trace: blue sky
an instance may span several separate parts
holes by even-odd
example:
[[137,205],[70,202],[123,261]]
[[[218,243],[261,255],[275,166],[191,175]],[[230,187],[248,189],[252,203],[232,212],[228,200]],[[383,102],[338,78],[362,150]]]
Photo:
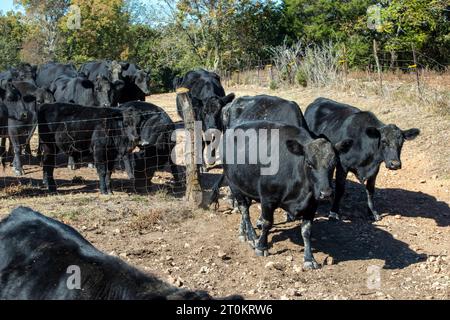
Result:
[[4,12],[8,11],[12,9],[13,9],[13,0],[1,0],[0,3],[0,10]]

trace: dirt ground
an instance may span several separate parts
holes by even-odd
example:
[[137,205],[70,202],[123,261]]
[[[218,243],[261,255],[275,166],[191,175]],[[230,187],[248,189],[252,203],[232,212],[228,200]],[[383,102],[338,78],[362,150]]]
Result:
[[[422,133],[416,140],[405,143],[402,155],[403,169],[399,171],[387,171],[383,166],[378,178],[375,204],[384,219],[376,223],[368,222],[365,207],[365,191],[351,176],[343,205],[344,220],[337,222],[327,221],[327,205],[321,206],[313,227],[313,252],[317,261],[324,265],[320,270],[302,272],[303,248],[298,222],[283,223],[283,214],[276,214],[276,222],[269,239],[271,245],[269,258],[257,257],[248,245],[238,241],[239,214],[229,213],[227,202],[222,201],[218,211],[189,210],[180,195],[172,195],[164,186],[172,182],[170,173],[159,172],[154,179],[154,194],[144,196],[131,193],[125,173],[114,173],[116,193],[112,196],[100,196],[97,189],[97,177],[94,170],[85,168],[72,172],[65,168],[57,169],[55,175],[61,188],[58,195],[48,195],[39,186],[42,173],[38,166],[25,166],[26,176],[20,179],[14,178],[9,167],[0,174],[0,217],[4,217],[16,206],[25,205],[72,225],[97,247],[107,253],[116,255],[145,271],[154,273],[178,286],[207,290],[213,295],[241,294],[248,299],[450,299],[450,118],[425,112],[420,107],[408,104],[400,98],[396,100],[321,89],[295,89],[272,91],[266,88],[248,87],[226,88],[238,95],[271,94],[297,101],[303,110],[317,97],[324,96],[375,112],[386,123],[395,123],[403,129],[418,127]],[[149,96],[149,101],[165,108],[176,121],[175,94]],[[258,217],[258,206],[253,204],[251,212],[253,222]],[[206,179],[208,184],[214,181],[215,175],[211,173]]]

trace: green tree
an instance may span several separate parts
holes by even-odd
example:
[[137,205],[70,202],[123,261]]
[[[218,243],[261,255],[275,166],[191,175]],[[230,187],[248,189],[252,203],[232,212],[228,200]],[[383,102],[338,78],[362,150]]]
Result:
[[129,49],[129,15],[125,9],[125,1],[121,0],[72,0],[71,3],[79,8],[81,15],[81,19],[80,28],[70,28],[68,22],[67,16],[60,20],[59,25],[65,37],[65,42],[62,57],[66,60],[71,60],[78,63],[96,59],[128,59]]
[[20,62],[20,51],[22,47],[23,40],[26,35],[26,28],[22,22],[22,15],[19,13],[15,13],[10,11],[4,14],[0,11],[0,32],[2,36],[0,38],[0,71],[16,65]]

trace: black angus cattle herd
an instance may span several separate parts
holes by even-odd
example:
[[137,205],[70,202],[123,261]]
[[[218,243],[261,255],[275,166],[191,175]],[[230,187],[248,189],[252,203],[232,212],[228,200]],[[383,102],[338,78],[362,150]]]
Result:
[[[339,203],[343,195],[348,172],[354,173],[360,182],[366,186],[370,216],[376,220],[380,219],[373,202],[376,178],[382,163],[390,170],[401,169],[400,155],[404,141],[413,139],[420,133],[418,129],[401,130],[393,124],[384,125],[373,113],[323,98],[318,99],[308,106],[304,117],[297,103],[276,97],[264,95],[234,99],[234,94],[226,95],[217,74],[203,70],[196,70],[174,80],[174,88],[188,88],[196,121],[202,121],[203,129],[236,130],[278,129],[279,167],[275,174],[262,175],[260,170],[268,164],[258,161],[250,164],[236,164],[223,158],[223,174],[213,189],[211,201],[217,201],[220,185],[226,180],[241,214],[239,233],[240,239],[249,242],[258,256],[268,255],[268,235],[273,223],[274,209],[283,208],[291,218],[302,218],[301,233],[304,243],[304,269],[315,269],[319,267],[312,254],[310,242],[312,224],[319,202],[333,199],[332,177],[336,171],[335,195],[330,215],[330,219],[339,219]],[[4,138],[9,137],[14,151],[13,165],[16,175],[24,174],[20,162],[21,147],[27,143],[37,124],[43,160],[44,182],[50,191],[57,190],[53,175],[56,154],[63,151],[74,163],[93,161],[100,179],[100,192],[107,194],[112,193],[111,176],[116,160],[121,160],[130,178],[135,179],[135,188],[144,192],[148,190],[149,179],[157,167],[169,164],[178,186],[180,182],[178,171],[170,156],[175,143],[170,139],[176,125],[160,107],[142,101],[149,92],[149,75],[134,64],[111,61],[85,63],[78,72],[72,65],[52,63],[37,68],[27,65],[0,74],[0,133],[3,140],[0,156],[5,153]],[[100,254],[73,230],[34,213],[28,213],[26,219],[14,214],[0,225],[0,240],[9,238],[8,234],[35,228],[51,229],[52,239],[47,239],[51,244],[83,248],[77,257],[82,265],[86,260],[82,252],[94,252],[93,257],[100,259],[99,270],[91,270],[92,274],[103,272],[101,268],[124,269],[132,279],[125,284],[115,278],[112,285],[125,286],[129,295],[112,289],[110,298],[135,298],[158,297],[162,289],[168,295],[180,293],[144,276],[114,260]],[[44,298],[103,298],[92,291],[84,296],[71,296],[58,289],[60,279],[41,281],[52,288]],[[261,203],[261,214],[256,225],[262,231],[258,238],[250,218],[249,208],[253,201]],[[20,296],[16,285],[12,284],[19,276],[12,276],[10,282],[1,282],[9,291],[0,291],[0,297]],[[233,146],[233,153],[250,157],[248,145]],[[142,276],[150,283],[144,288],[135,286],[134,281]],[[23,297],[41,297],[30,293],[35,289],[30,286]],[[182,118],[181,102],[177,99],[177,110]],[[7,266],[0,264],[0,275],[5,274]],[[2,246],[0,255],[12,255]],[[258,145],[269,144],[268,140],[261,141],[258,136]],[[28,268],[25,262],[16,268]],[[131,153],[138,145],[140,152]],[[55,253],[49,249],[47,253],[50,257]],[[106,284],[102,282],[98,290],[102,290]],[[24,236],[26,241],[37,242],[29,238]],[[148,294],[147,290],[154,290],[155,294]],[[70,243],[60,238],[70,238]],[[192,298],[199,296],[190,292]]]

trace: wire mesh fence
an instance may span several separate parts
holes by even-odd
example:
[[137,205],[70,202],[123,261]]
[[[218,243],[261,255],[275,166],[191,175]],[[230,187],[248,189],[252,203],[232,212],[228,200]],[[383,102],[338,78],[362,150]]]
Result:
[[[183,140],[183,125],[171,122],[165,112],[142,112],[143,120],[137,125],[139,140],[130,141],[125,127],[111,128],[106,124],[111,121],[121,121],[114,117],[84,118],[81,114],[77,120],[66,120],[35,124],[17,125],[16,130],[11,136],[11,126],[0,126],[0,157],[3,167],[0,174],[0,187],[4,192],[4,197],[44,195],[50,191],[64,194],[76,192],[99,192],[102,188],[102,183],[109,183],[112,174],[112,182],[113,191],[146,194],[162,189],[180,196],[184,194],[185,174],[183,163],[185,155]],[[165,123],[155,124],[155,119],[164,119]],[[24,171],[16,170],[19,165]],[[54,184],[54,188],[50,188],[49,184]],[[42,130],[51,128],[50,132]],[[16,158],[21,159],[18,164]]]

